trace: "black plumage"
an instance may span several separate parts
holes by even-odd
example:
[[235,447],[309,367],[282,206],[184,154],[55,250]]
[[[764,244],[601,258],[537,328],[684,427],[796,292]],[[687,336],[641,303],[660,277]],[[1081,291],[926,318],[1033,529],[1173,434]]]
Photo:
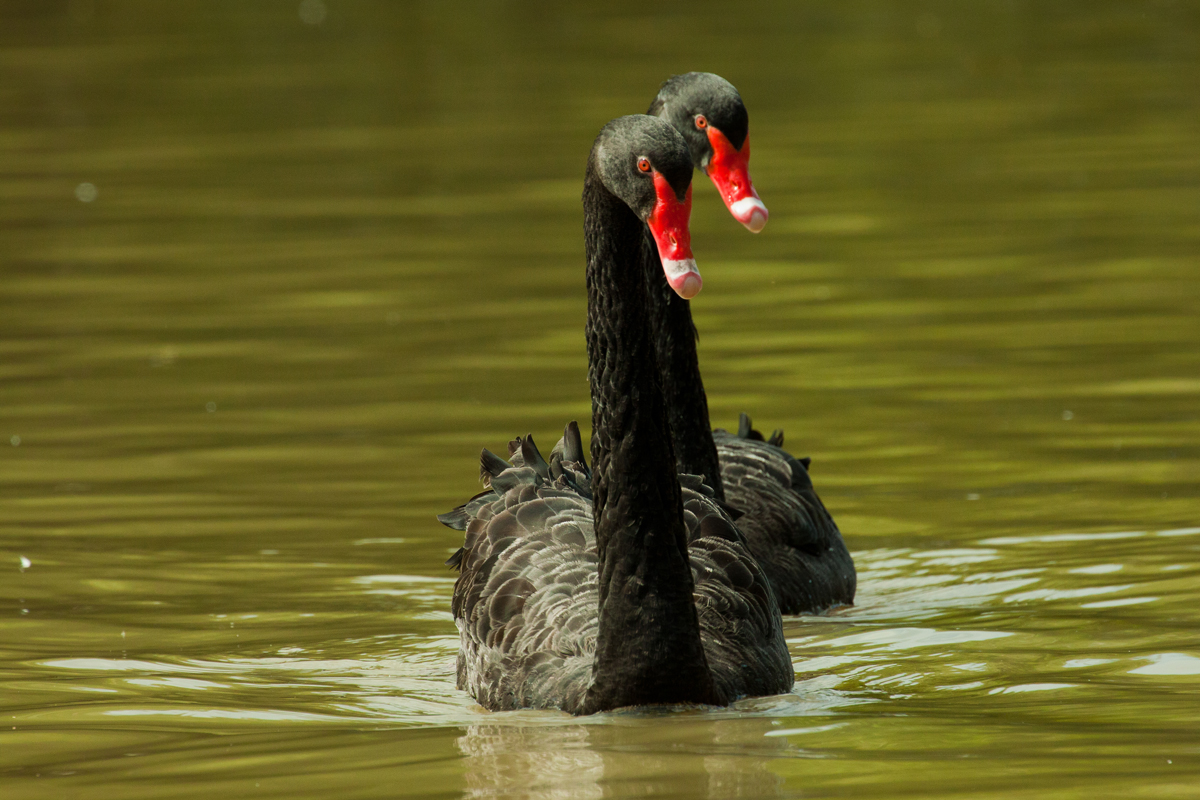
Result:
[[678,476],[646,311],[647,296],[640,254],[642,223],[655,205],[654,185],[635,163],[647,158],[677,196],[684,197],[693,171],[686,147],[677,132],[652,117],[625,117],[608,124],[597,140],[588,163],[584,194],[588,297],[587,343],[593,408],[592,469],[585,464],[578,428],[572,422],[547,462],[527,436],[510,447],[512,463],[501,470],[494,454],[481,459],[491,490],[442,517],[454,527],[465,519],[464,547],[449,561],[461,569],[451,606],[462,640],[458,663],[458,683],[488,709],[559,708],[576,714],[633,705],[668,703],[725,704],[739,697],[786,691],[794,681],[775,594],[739,531],[698,476]]
[[[563,462],[561,477],[547,481],[516,456],[507,492],[490,491],[468,505],[471,522],[461,554],[452,610],[463,635],[457,666],[457,683],[487,709],[559,708],[576,714],[595,709],[585,706],[598,635],[599,561],[590,499],[572,488],[562,474],[586,485],[583,467],[577,462]],[[706,702],[723,703],[740,697],[785,692],[793,680],[777,605],[769,582],[746,547],[744,536],[711,499],[711,490],[695,476],[680,476],[682,505],[692,589],[704,659],[713,677],[713,695]]]
[[[688,301],[676,294],[665,281],[659,255],[647,229],[640,249],[648,284],[654,341],[679,471],[702,475],[718,497],[740,513],[736,522],[775,587],[784,613],[814,612],[854,601],[857,572],[838,528],[815,491],[807,475],[808,459],[796,459],[782,449],[783,431],[777,430],[766,440],[743,413],[737,436],[712,430],[696,348],[697,334]],[[707,138],[693,123],[697,114],[704,114],[709,125],[723,132],[737,148],[748,136],[748,116],[738,91],[728,81],[708,73],[688,73],[666,81],[648,111],[671,123],[688,142],[695,167],[705,169],[713,153]]]

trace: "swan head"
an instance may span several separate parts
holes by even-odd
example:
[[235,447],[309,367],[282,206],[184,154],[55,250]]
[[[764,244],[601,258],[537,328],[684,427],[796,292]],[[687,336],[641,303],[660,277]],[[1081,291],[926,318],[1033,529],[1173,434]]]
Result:
[[696,297],[703,284],[690,247],[691,180],[693,169],[690,153],[683,138],[672,126],[657,118],[645,115],[634,115],[613,120],[601,132],[593,149],[596,168],[606,189],[625,202],[648,227],[655,241],[666,278],[673,290],[686,300]]
[[732,216],[753,232],[760,232],[765,226],[770,213],[759,197],[749,175],[748,113],[736,88],[722,77],[709,73],[693,72],[671,78],[664,83],[649,110],[650,114],[666,120],[681,133],[687,143],[694,165],[704,171],[713,182]]

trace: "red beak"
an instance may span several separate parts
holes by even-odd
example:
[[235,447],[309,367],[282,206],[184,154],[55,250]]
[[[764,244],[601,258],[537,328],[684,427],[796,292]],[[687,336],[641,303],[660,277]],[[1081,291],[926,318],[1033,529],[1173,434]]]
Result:
[[684,201],[680,202],[671,186],[660,173],[654,172],[653,177],[656,194],[656,204],[646,223],[654,237],[667,280],[676,293],[685,299],[691,299],[699,293],[702,287],[702,281],[690,247],[690,233],[688,225],[691,211],[692,188],[689,184]]
[[740,151],[736,150],[722,132],[710,125],[707,129],[707,135],[713,151],[712,159],[706,168],[706,172],[717,188],[731,215],[754,233],[760,232],[765,226],[769,215],[766,207],[759,198],[751,181],[748,170],[750,151],[748,134]]

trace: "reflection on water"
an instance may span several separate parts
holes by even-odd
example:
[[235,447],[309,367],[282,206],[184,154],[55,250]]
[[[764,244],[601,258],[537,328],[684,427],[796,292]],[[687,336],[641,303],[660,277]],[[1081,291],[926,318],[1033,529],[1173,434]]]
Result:
[[[0,465],[0,780],[6,798],[281,796],[850,796],[1187,795],[1200,778],[1193,710],[1200,550],[1200,344],[1196,209],[1200,204],[1199,14],[1188,3],[839,3],[653,6],[375,4],[338,0],[271,3],[0,2]],[[755,179],[773,215],[761,236],[746,236],[701,180],[691,225],[707,288],[693,305],[714,422],[729,427],[743,409],[814,461],[814,476],[861,568],[858,605],[785,625],[798,680],[794,693],[721,710],[603,715],[485,714],[453,686],[456,638],[444,559],[458,544],[432,517],[474,493],[477,451],[532,430],[553,439],[568,418],[587,419],[579,201],[583,156],[604,120],[644,108],[666,75],[695,67],[723,73],[743,90],[753,119]]]
[[787,740],[764,736],[770,725],[761,719],[727,719],[706,721],[677,715],[648,719],[641,715],[631,720],[617,718],[605,725],[576,725],[567,727],[509,726],[498,724],[471,725],[457,743],[465,758],[467,797],[530,797],[587,798],[658,795],[702,798],[781,797],[785,782],[769,768],[771,759],[792,755]]

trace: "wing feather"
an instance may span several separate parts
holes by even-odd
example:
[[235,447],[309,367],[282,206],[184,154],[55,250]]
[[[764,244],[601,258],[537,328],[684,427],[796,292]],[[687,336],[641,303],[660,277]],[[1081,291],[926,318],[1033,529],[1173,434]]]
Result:
[[714,433],[727,504],[742,512],[736,521],[751,550],[776,590],[783,613],[789,614],[819,611],[835,605],[853,603],[856,586],[856,570],[837,526],[817,494],[807,472],[808,459],[795,459],[774,442],[782,443],[782,431],[775,431],[767,442],[752,426],[749,417],[742,415],[737,436],[718,429]]
[[[532,465],[540,459],[529,437],[515,441],[512,465],[489,476],[491,488],[448,515],[456,525],[466,518],[463,548],[456,556],[460,572],[451,607],[462,639],[458,662],[458,684],[491,710],[557,707],[571,712],[581,708],[589,684],[598,631],[598,558],[593,528],[590,483],[576,427],[569,443],[556,449],[544,470]],[[787,691],[793,679],[776,596],[741,532],[699,477],[680,475],[703,647],[723,696],[731,697]]]

